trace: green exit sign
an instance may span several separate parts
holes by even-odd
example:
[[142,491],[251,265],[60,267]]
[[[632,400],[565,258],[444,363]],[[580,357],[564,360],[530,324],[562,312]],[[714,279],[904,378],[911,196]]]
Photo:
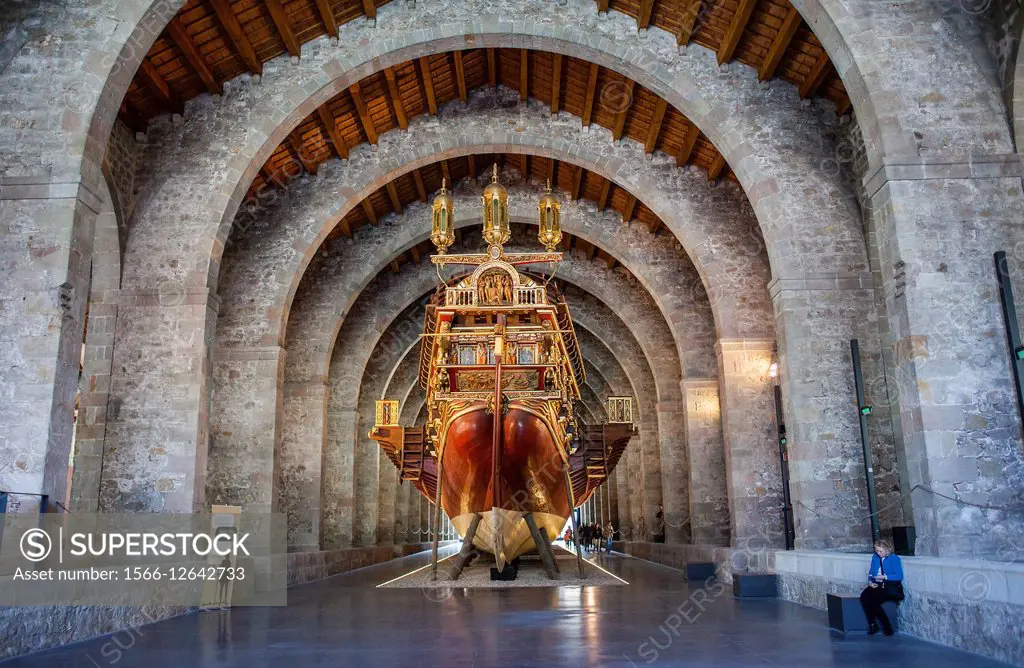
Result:
[[870,406],[864,406],[860,408],[860,413],[863,415],[868,415],[872,413],[872,407]]
[[1015,353],[1018,360],[1024,360],[1024,346],[1021,346],[1016,349]]

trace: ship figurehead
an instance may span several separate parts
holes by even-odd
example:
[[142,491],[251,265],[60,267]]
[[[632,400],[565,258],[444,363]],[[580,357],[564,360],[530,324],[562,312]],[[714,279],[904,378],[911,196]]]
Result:
[[[562,239],[559,202],[549,187],[538,203],[538,238],[545,252],[509,253],[503,248],[510,238],[508,191],[501,185],[496,164],[481,198],[485,254],[454,254],[447,251],[454,241],[455,205],[444,183],[432,206],[431,239],[439,251],[430,258],[438,268],[457,267],[456,277],[443,282],[427,306],[421,349],[419,381],[426,393],[427,420],[422,428],[376,423],[370,433],[407,480],[448,515],[459,534],[479,550],[493,554],[498,571],[522,554],[537,551],[550,556],[550,542],[559,536],[574,508],[585,502],[610,474],[634,432],[632,423],[581,425],[576,410],[585,373],[568,306],[548,277],[524,267],[555,267],[563,255],[555,250]],[[394,406],[380,415],[398,414]]]

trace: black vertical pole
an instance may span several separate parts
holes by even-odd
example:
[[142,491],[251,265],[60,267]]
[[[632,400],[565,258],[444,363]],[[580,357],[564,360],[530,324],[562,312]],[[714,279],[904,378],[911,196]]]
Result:
[[2,545],[4,529],[4,525],[6,521],[6,515],[8,500],[8,492],[0,492],[0,515],[3,515],[0,518],[0,545]]
[[795,529],[793,521],[792,503],[790,493],[790,485],[787,440],[782,405],[781,387],[775,384],[774,389],[775,406],[777,422],[783,496],[783,513],[785,546],[788,551],[795,548]]
[[865,402],[865,398],[858,339],[850,339],[853,366],[857,406],[859,415],[861,437],[864,460],[864,465],[871,525],[872,539],[876,540],[881,537],[877,506],[877,501],[874,484],[867,415],[871,412],[871,408]]
[[1024,425],[1024,370],[1022,366],[1024,362],[1024,349],[1022,345],[1020,332],[1016,314],[1014,298],[1007,263],[1006,252],[998,251],[994,255],[1000,298],[1010,353],[1010,364],[1013,375],[1017,399],[1018,415]]

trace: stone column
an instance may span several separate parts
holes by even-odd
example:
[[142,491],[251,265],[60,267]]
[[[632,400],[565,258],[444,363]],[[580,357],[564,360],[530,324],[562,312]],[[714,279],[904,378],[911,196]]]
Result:
[[605,485],[608,493],[609,505],[609,520],[617,529],[619,525],[618,478],[618,466],[609,478]]
[[408,542],[409,530],[407,512],[408,498],[411,486],[408,482],[402,483],[399,480],[399,484],[395,484],[394,505],[395,510],[394,517],[394,525],[393,532],[395,544],[404,544]]
[[281,433],[285,352],[281,346],[241,347],[223,345],[218,349],[214,367],[213,413],[217,419],[210,427],[210,448],[207,467],[206,497],[208,504],[242,505],[244,512],[265,514],[278,511],[275,457],[281,452]]
[[[1024,246],[1021,225],[1022,200],[1019,155],[979,157],[970,161],[919,157],[892,159],[864,180],[874,216],[896,367],[894,373],[910,485],[915,486],[913,510],[918,554],[955,557],[1006,559],[1018,554],[1024,537],[1024,517],[1018,510],[1002,511],[997,508],[1020,508],[1024,500],[1024,455],[1005,330],[997,290],[993,252],[1005,249],[1017,292],[1018,318],[1024,320],[1021,304],[1024,281]],[[967,505],[941,498],[938,494],[964,501]]]
[[728,487],[725,462],[725,447],[722,432],[718,379],[694,379],[682,380],[682,390],[685,400],[685,421],[689,460],[690,492],[690,514],[692,539],[695,544],[722,546],[730,546],[731,532]]
[[[0,328],[0,456],[0,489],[49,495],[52,500],[65,501],[75,395],[78,384],[85,312],[90,288],[90,270],[95,221],[101,207],[96,187],[91,189],[74,174],[0,177],[0,233],[5,241],[0,251],[0,311],[5,315]],[[38,508],[38,497],[16,497],[17,510],[30,512]]]
[[662,499],[666,528],[666,543],[689,543],[691,539],[691,530],[689,520],[689,486],[687,444],[685,434],[685,422],[683,404],[678,401],[659,401],[657,405],[658,415],[658,430],[661,441],[660,453],[661,457]]
[[321,539],[322,549],[333,550],[359,545],[354,540],[356,525],[354,513],[355,509],[355,488],[354,484],[355,460],[352,444],[357,441],[358,415],[354,409],[329,410],[327,416],[327,427],[323,458],[321,506]]
[[[327,412],[329,393],[323,379],[306,382],[285,382],[283,390],[281,449],[279,472],[279,510],[287,516],[289,551],[318,551],[321,544],[321,509],[328,515],[336,519],[336,513],[322,504],[323,465],[327,458],[325,447]],[[340,546],[338,534],[332,534],[331,544]]]
[[[353,523],[353,545],[358,546],[373,545],[377,543],[378,509],[378,496],[381,464],[380,459],[380,446],[374,441],[368,439],[365,434],[372,425],[372,419],[368,420],[362,418],[358,411],[354,411],[355,442],[354,462],[355,500]],[[385,460],[384,465],[391,465]]]
[[626,449],[628,468],[627,490],[630,495],[630,511],[631,541],[648,541],[650,527],[647,517],[648,510],[646,506],[644,494],[638,494],[637,490],[643,490],[642,445],[639,439],[635,438]]
[[741,339],[721,339],[714,345],[718,361],[720,390],[719,401],[722,411],[722,425],[732,534],[731,545],[742,548],[753,537],[772,537],[772,546],[784,546],[782,527],[782,484],[777,442],[773,382],[769,375],[769,369],[775,357],[775,342],[771,340]]
[[615,481],[618,500],[618,521],[616,525],[620,532],[620,537],[624,540],[632,540],[631,536],[633,531],[632,519],[633,515],[631,505],[633,500],[629,483],[629,472],[628,457],[629,451],[633,446],[629,445],[618,464],[615,473]]
[[791,484],[797,549],[868,550],[870,537],[862,450],[850,352],[850,338],[859,338],[866,367],[866,377],[877,377],[877,329],[873,323],[873,293],[870,274],[824,274],[775,279],[769,285],[777,322],[779,373],[789,445]]
[[407,526],[408,528],[406,542],[411,543],[420,542],[419,509],[419,501],[422,497],[418,490],[411,485],[407,483],[407,487],[409,487],[409,494],[407,499],[406,508]]
[[113,362],[112,384],[107,413],[106,443],[101,484],[101,510],[105,512],[167,512],[188,513],[204,509],[209,437],[209,385],[211,373],[210,353],[215,337],[216,315],[219,307],[217,297],[191,278],[180,283],[165,280],[157,286],[137,285],[120,292]]
[[[379,468],[377,510],[377,543],[382,545],[397,543],[394,531],[396,512],[395,500],[398,483],[398,470],[386,456],[381,456],[378,452]],[[372,442],[379,450],[380,446],[376,442]],[[365,433],[360,435],[365,438]]]
[[641,417],[640,430],[641,455],[640,460],[642,489],[645,504],[644,508],[648,533],[652,533],[654,517],[659,505],[663,505],[662,494],[662,487],[660,443],[656,416],[647,415]]

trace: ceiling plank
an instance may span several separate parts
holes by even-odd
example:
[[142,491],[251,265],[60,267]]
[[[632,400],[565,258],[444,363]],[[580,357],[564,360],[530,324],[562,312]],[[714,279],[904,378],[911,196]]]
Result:
[[493,88],[498,85],[496,65],[496,54],[494,48],[487,48],[487,55],[488,85]]
[[286,12],[280,0],[265,0],[266,5],[275,26],[290,55],[297,58],[301,55],[301,49],[290,23]]
[[521,176],[524,181],[529,182],[531,174],[530,158],[529,154],[521,154]]
[[468,167],[469,177],[475,180],[477,176],[477,171],[475,157],[474,155],[468,155]]
[[732,60],[735,50],[739,43],[748,23],[753,10],[758,0],[739,0],[739,3],[733,15],[732,20],[717,50],[717,59],[719,64],[725,63]]
[[548,160],[548,167],[546,177],[546,185],[550,185],[553,189],[557,187],[556,172],[558,161],[553,158]]
[[629,193],[627,193],[627,200],[625,209],[623,213],[623,223],[629,224],[633,218],[637,201],[636,197]]
[[417,264],[419,264],[421,260],[421,252],[418,245],[417,245],[410,248],[410,254],[412,255],[413,261]]
[[348,148],[341,134],[337,128],[336,120],[330,112],[326,103],[317,108],[318,116],[328,135],[333,151],[341,160],[348,160]]
[[708,171],[708,176],[709,182],[717,182],[721,176],[726,163],[724,156],[721,152],[716,152],[716,156]]
[[553,116],[558,113],[561,94],[561,80],[562,62],[563,56],[560,54],[555,54],[553,58],[552,85],[551,112]]
[[395,181],[389,181],[386,185],[386,190],[388,195],[394,212],[400,215],[402,214],[404,210],[395,185]]
[[598,249],[596,245],[589,243],[586,255],[588,260],[592,260],[597,255]]
[[229,0],[210,0],[221,24],[246,67],[253,74],[262,75],[263,69],[262,63],[257,56],[253,47],[230,5]]
[[582,167],[576,167],[575,170],[571,192],[572,201],[578,201],[580,198],[581,188],[584,171]]
[[376,19],[376,8],[374,0],[362,0],[362,5],[363,11],[366,16],[371,19]]
[[622,138],[628,116],[632,106],[635,83],[632,79],[625,79],[626,93],[626,103],[618,113],[613,130],[613,139],[618,142]]
[[288,134],[288,143],[290,148],[294,151],[304,170],[312,175],[316,175],[318,171],[318,166],[313,157],[306,148],[301,136],[297,136],[295,132]]
[[329,36],[336,39],[338,38],[338,24],[332,7],[329,0],[316,0],[316,4],[322,21]]
[[427,194],[424,182],[420,171],[418,168],[413,170],[413,176],[418,195],[421,202],[427,202]]
[[596,91],[599,68],[597,64],[591,63],[588,80],[587,89],[583,110],[582,123],[583,127],[587,127],[590,125],[595,95]]
[[421,73],[425,96],[428,104],[429,113],[436,116],[438,112],[431,71],[429,57],[423,56],[418,60]]
[[610,180],[602,178],[603,183],[601,192],[597,201],[598,207],[599,210],[604,211],[607,207],[611,190],[612,183]]
[[167,82],[155,67],[153,66],[148,57],[143,57],[139,71],[146,83],[160,99],[164,106],[169,110],[180,115],[184,113],[184,105],[175,92],[171,90]]
[[793,39],[797,30],[801,24],[801,17],[796,8],[790,6],[786,16],[761,65],[758,72],[759,80],[764,81],[773,77],[785,53]]
[[689,127],[680,150],[677,156],[677,166],[683,166],[688,163],[692,154],[695,144],[700,132],[698,127],[691,121],[689,121]]
[[465,78],[465,73],[463,59],[463,52],[457,49],[454,53],[454,57],[457,87],[460,100],[464,103],[468,101],[468,96]]
[[378,225],[378,219],[374,208],[372,203],[368,198],[362,199],[361,205],[369,220],[372,225]]
[[656,104],[653,118],[649,127],[645,143],[645,153],[649,154],[653,152],[657,144],[661,131],[668,104],[665,99],[659,97]]
[[350,225],[347,218],[343,218],[339,223],[338,227],[340,228],[342,235],[348,238],[352,238],[352,233]]
[[400,269],[399,260],[396,258],[390,262],[390,268],[393,273],[399,273]]
[[618,263],[615,257],[610,255],[606,261],[607,268],[610,270],[615,269]]
[[830,63],[828,55],[823,48],[821,54],[809,73],[799,87],[799,93],[801,98],[808,98],[814,95],[823,82]]
[[393,67],[385,68],[385,76],[390,94],[389,98],[397,120],[399,127],[404,130],[408,130],[408,119],[397,83],[396,74]]
[[350,85],[349,92],[365,133],[370,144],[377,144],[377,134],[372,119],[369,114],[365,103],[362,97],[359,83]]
[[638,28],[645,31],[649,26],[653,8],[654,0],[640,0],[639,11],[637,21]]
[[520,101],[527,101],[528,97],[528,86],[529,82],[528,75],[528,49],[520,49],[520,74],[519,83]]
[[676,36],[677,45],[682,46],[687,46],[691,41],[697,22],[702,10],[702,0],[684,0],[683,10],[680,17],[680,26]]
[[173,41],[182,52],[196,73],[203,82],[210,93],[220,95],[224,92],[221,85],[216,79],[202,55],[198,50],[193,39],[188,34],[179,17],[175,15],[168,24],[168,31]]
[[448,185],[448,189],[453,189],[454,183],[452,178],[447,160],[442,160],[441,163],[442,175]]

